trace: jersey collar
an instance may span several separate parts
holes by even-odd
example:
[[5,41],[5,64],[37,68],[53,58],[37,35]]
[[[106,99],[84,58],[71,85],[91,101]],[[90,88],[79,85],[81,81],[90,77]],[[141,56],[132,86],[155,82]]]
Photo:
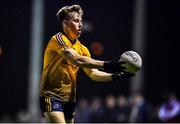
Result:
[[65,35],[64,31],[62,31],[62,34],[66,36],[69,41],[73,44],[75,44],[77,41],[77,39],[73,40],[75,41],[70,40],[66,34]]

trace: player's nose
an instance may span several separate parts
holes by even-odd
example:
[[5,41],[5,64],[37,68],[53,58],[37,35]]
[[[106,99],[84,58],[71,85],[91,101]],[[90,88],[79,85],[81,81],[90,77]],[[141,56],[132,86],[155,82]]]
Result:
[[83,24],[82,26],[82,22],[79,22],[79,23],[78,27],[81,28],[82,28]]

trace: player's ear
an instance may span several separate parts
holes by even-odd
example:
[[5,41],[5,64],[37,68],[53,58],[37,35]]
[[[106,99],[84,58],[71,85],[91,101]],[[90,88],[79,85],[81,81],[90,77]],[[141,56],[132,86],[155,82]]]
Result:
[[67,20],[64,20],[62,24],[63,24],[63,27],[68,27],[68,25]]

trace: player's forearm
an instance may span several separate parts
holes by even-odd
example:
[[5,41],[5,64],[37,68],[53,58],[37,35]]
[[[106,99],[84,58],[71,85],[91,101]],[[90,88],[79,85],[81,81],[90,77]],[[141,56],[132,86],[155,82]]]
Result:
[[112,81],[112,74],[104,72],[97,70],[92,72],[91,73],[89,76],[92,80],[99,82],[105,82]]
[[103,68],[104,61],[96,60],[83,56],[79,56],[74,63],[75,64],[80,67],[85,68],[96,68],[100,69]]

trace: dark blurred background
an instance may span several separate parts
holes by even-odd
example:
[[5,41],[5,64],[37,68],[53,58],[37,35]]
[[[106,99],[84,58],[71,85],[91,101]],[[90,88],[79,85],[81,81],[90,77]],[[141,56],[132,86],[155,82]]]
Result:
[[[108,60],[115,58],[125,51],[129,50],[133,50],[132,45],[133,39],[134,17],[134,10],[135,0],[113,0],[109,1],[93,0],[88,0],[84,1],[80,0],[73,1],[47,0],[44,3],[44,10],[43,27],[44,25],[42,52],[43,52],[49,39],[58,32],[58,26],[55,14],[63,6],[75,4],[80,4],[84,11],[84,22],[87,27],[80,38],[81,42],[89,48],[93,58],[97,59]],[[178,0],[146,0],[145,9],[145,38],[144,36],[145,56],[142,58],[145,62],[142,67],[147,69],[143,72],[145,76],[143,83],[143,94],[146,99],[154,105],[160,104],[162,95],[168,89],[174,90],[178,96],[180,95],[179,86],[179,65],[180,61],[178,52],[180,48],[179,44],[180,36],[179,24],[180,20],[180,9]],[[0,67],[0,119],[5,113],[13,117],[21,110],[27,110],[29,74],[30,56],[31,28],[32,0],[0,0],[0,7]],[[78,77],[77,98],[80,99],[83,97],[90,98],[97,95],[98,96],[105,97],[109,94],[117,95],[122,94],[129,95],[130,89],[130,80],[125,80],[121,82],[103,83],[97,83],[92,81],[80,70]],[[99,52],[96,47],[101,48]],[[40,58],[43,59],[43,54]]]

